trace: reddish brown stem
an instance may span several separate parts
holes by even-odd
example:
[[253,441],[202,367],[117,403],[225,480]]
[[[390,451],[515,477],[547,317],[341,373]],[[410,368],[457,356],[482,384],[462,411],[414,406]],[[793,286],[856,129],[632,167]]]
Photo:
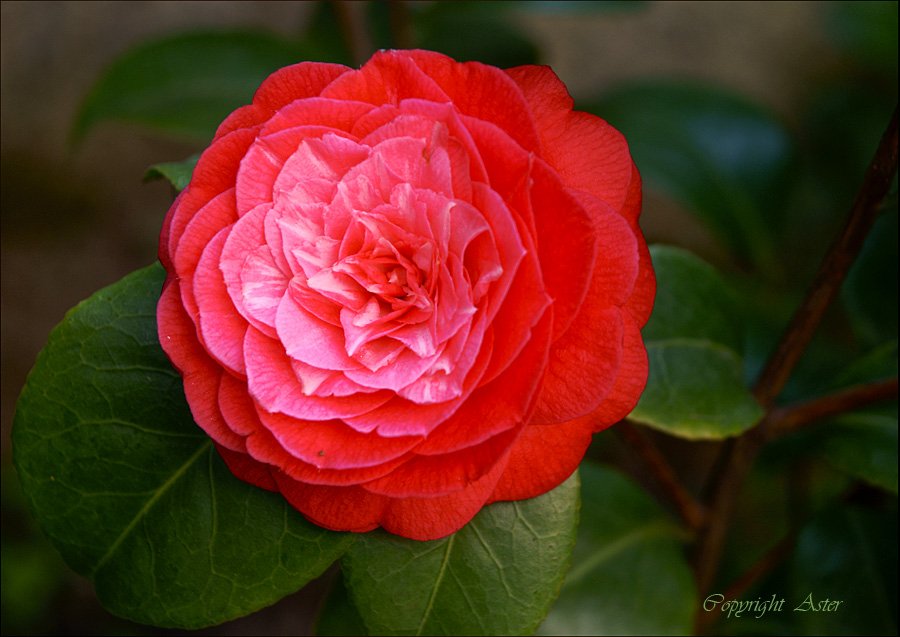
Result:
[[881,202],[887,194],[897,168],[898,152],[898,127],[896,109],[865,175],[863,183],[853,204],[847,223],[825,257],[805,299],[794,315],[778,346],[769,359],[754,389],[755,396],[764,407],[769,407],[781,391],[812,337],[826,310],[838,292],[845,277],[860,250],[878,214]]
[[623,421],[613,429],[626,444],[636,452],[652,475],[658,485],[672,503],[687,526],[693,530],[697,530],[704,524],[706,511],[684,487],[669,463],[660,451],[644,433],[628,421]]
[[882,381],[854,386],[833,394],[796,404],[773,410],[769,417],[770,424],[766,433],[769,439],[788,433],[805,425],[839,414],[854,410],[875,402],[898,398],[898,379],[895,377]]
[[897,168],[898,125],[896,108],[866,173],[843,230],[826,255],[806,296],[765,367],[754,390],[755,396],[767,411],[767,416],[753,429],[725,448],[726,458],[718,466],[722,467],[722,473],[711,477],[708,523],[700,535],[695,554],[695,566],[698,589],[702,595],[709,589],[718,570],[727,530],[740,489],[759,451],[768,437],[768,430],[774,421],[770,409],[806,348],[830,303],[835,297],[877,216],[881,202],[887,194]]
[[726,599],[737,599],[744,593],[756,582],[770,573],[784,561],[791,553],[796,542],[796,533],[791,533],[783,538],[740,576],[726,590],[724,594]]

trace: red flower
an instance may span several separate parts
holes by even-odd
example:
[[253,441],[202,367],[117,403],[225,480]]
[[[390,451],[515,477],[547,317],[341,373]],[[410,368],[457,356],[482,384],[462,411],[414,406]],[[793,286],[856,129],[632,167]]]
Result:
[[549,68],[532,66],[504,70],[424,51],[381,51],[358,71],[332,64],[302,63],[277,71],[262,84],[251,104],[235,111],[222,124],[166,218],[159,255],[169,274],[157,309],[161,346],[183,375],[186,395],[197,423],[211,436],[232,472],[244,480],[281,493],[311,521],[334,530],[364,531],[379,527],[413,539],[435,539],[460,529],[488,502],[530,498],[556,487],[577,468],[593,433],[617,421],[633,409],[647,378],[647,360],[639,330],[650,313],[656,283],[638,223],[641,182],[623,137],[600,118],[573,110],[566,88]]

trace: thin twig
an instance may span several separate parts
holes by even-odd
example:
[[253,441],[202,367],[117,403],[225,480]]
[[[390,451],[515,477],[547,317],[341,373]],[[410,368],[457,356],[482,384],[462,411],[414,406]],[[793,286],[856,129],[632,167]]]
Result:
[[698,530],[705,523],[706,511],[684,487],[669,463],[659,450],[640,429],[626,420],[618,424],[614,429],[621,439],[635,451],[647,467],[659,486],[670,500],[687,526],[693,530]]
[[843,390],[837,393],[776,409],[772,411],[769,418],[770,424],[767,429],[766,434],[768,439],[783,435],[811,423],[839,414],[854,410],[872,403],[898,398],[898,378],[894,377],[883,381],[858,385]]
[[726,599],[737,599],[757,581],[770,573],[784,561],[791,553],[796,542],[797,536],[796,532],[791,532],[765,553],[727,588],[724,594]]
[[709,589],[717,572],[729,523],[742,485],[759,451],[767,439],[767,431],[773,422],[771,407],[812,337],[828,306],[835,297],[846,274],[858,254],[878,212],[881,202],[887,194],[897,168],[897,142],[898,122],[896,108],[866,173],[861,187],[852,207],[845,227],[826,255],[810,288],[776,349],[769,359],[754,390],[755,397],[767,409],[767,414],[758,425],[724,448],[727,457],[717,465],[722,468],[721,474],[711,475],[708,523],[701,532],[695,554],[695,570],[698,588],[702,594]]
[[795,313],[777,348],[769,359],[754,389],[754,394],[764,407],[770,407],[781,391],[816,330],[826,310],[839,291],[841,284],[863,245],[866,237],[879,213],[880,204],[887,194],[897,169],[898,151],[898,124],[896,109],[865,175],[863,183],[853,204],[847,223],[825,257],[804,301]]

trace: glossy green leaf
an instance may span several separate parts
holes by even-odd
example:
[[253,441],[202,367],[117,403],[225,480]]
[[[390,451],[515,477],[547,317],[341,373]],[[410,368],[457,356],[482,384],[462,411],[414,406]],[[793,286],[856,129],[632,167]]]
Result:
[[343,563],[348,589],[371,634],[444,635],[530,634],[537,628],[558,593],[574,547],[579,505],[579,482],[577,474],[551,492],[526,501],[496,503],[485,508],[465,527],[449,537],[429,542],[416,542],[378,531],[360,536],[345,556]]
[[712,266],[687,251],[670,246],[654,245],[650,249],[657,280],[657,292],[652,315],[642,331],[645,341],[651,342],[675,338],[705,339],[739,352],[742,348],[741,320],[729,288]]
[[102,290],[72,310],[50,336],[18,401],[13,434],[14,458],[22,485],[36,518],[69,565],[94,582],[99,599],[111,612],[141,623],[190,628],[216,624],[270,605],[316,576],[341,555],[353,538],[310,525],[279,496],[237,480],[226,468],[206,435],[194,424],[182,393],[181,380],[158,345],[154,312],[164,274],[160,265],[144,268]]
[[338,576],[318,615],[314,628],[314,634],[321,636],[337,636],[368,635],[367,630],[361,616],[350,598],[342,577]]
[[[884,511],[872,511],[846,505],[826,510],[804,528],[799,537],[791,563],[792,597],[785,605],[785,611],[792,614],[801,635],[891,635],[897,633],[897,513],[895,505]],[[832,603],[832,610],[817,610],[826,600]]]
[[896,338],[880,345],[867,354],[846,367],[833,384],[833,390],[856,384],[873,382],[896,376],[898,372],[898,342]]
[[140,124],[171,135],[205,141],[211,138],[219,123],[234,109],[250,102],[260,83],[276,69],[305,59],[304,52],[298,44],[264,33],[250,32],[187,33],[149,42],[132,50],[119,58],[108,68],[88,95],[77,116],[73,131],[74,140],[79,140],[98,122],[109,120]]
[[850,315],[854,330],[864,343],[874,346],[890,338],[896,338],[898,333],[898,304],[897,300],[898,282],[898,216],[896,203],[876,220],[859,256],[853,265],[841,290],[842,300]]
[[560,596],[540,630],[541,635],[683,635],[692,632],[693,616],[697,608],[695,587],[683,550],[684,533],[646,493],[615,471],[584,462],[581,468],[583,496],[581,520],[572,568],[567,576]]
[[868,412],[843,415],[823,428],[822,454],[825,459],[834,466],[873,485],[898,494],[898,420],[894,402],[894,414],[884,414]]
[[719,439],[737,435],[751,427],[762,417],[763,411],[743,382],[740,358],[729,349],[703,340],[685,340],[673,339],[649,343],[647,348],[650,366],[647,386],[637,406],[630,415],[631,419],[676,436],[689,439]]
[[767,112],[743,98],[716,88],[666,80],[629,86],[610,94],[588,107],[625,134],[636,162],[648,186],[672,196],[703,220],[734,255],[770,273],[777,268],[773,231],[781,226],[780,209],[782,209],[793,151],[791,142],[784,128]]
[[[864,409],[844,414],[818,428],[812,437],[812,448],[833,466],[852,476],[897,494],[898,490],[898,403],[894,400],[871,404]],[[851,365],[840,376],[835,384],[835,389],[863,383],[873,382],[897,376],[898,368],[898,347],[897,340],[883,345]]]
[[160,179],[164,179],[170,183],[176,192],[180,192],[189,184],[192,174],[200,155],[196,154],[182,161],[161,163],[150,166],[145,173],[144,178],[144,182]]

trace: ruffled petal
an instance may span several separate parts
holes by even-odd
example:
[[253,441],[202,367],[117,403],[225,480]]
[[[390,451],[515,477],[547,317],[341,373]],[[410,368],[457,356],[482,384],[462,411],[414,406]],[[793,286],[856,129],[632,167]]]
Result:
[[273,475],[278,485],[279,490],[292,506],[298,510],[313,523],[330,530],[363,533],[377,528],[389,502],[387,498],[369,492],[357,486],[341,487],[309,484],[292,479],[284,473],[273,469]]
[[490,497],[506,466],[508,456],[504,455],[498,459],[491,470],[476,481],[461,490],[442,496],[426,498],[389,499],[380,524],[388,531],[415,540],[432,540],[441,538],[457,531],[474,517]]
[[612,388],[594,412],[594,431],[600,431],[626,417],[635,407],[646,385],[649,371],[648,357],[643,343],[638,325],[626,314],[623,318],[623,352],[617,375]]
[[526,66],[507,70],[509,75],[519,87],[529,103],[540,138],[542,156],[560,175],[567,187],[583,190],[597,196],[615,209],[620,209],[626,198],[628,186],[631,180],[632,162],[626,141],[620,133],[601,118],[587,113],[571,110],[572,102],[563,84],[551,69],[545,66]]
[[593,430],[593,416],[586,416],[581,418],[551,425],[533,425],[526,427],[512,446],[504,472],[490,498],[490,502],[522,500],[544,494],[561,484],[575,471],[581,462],[591,441]]

